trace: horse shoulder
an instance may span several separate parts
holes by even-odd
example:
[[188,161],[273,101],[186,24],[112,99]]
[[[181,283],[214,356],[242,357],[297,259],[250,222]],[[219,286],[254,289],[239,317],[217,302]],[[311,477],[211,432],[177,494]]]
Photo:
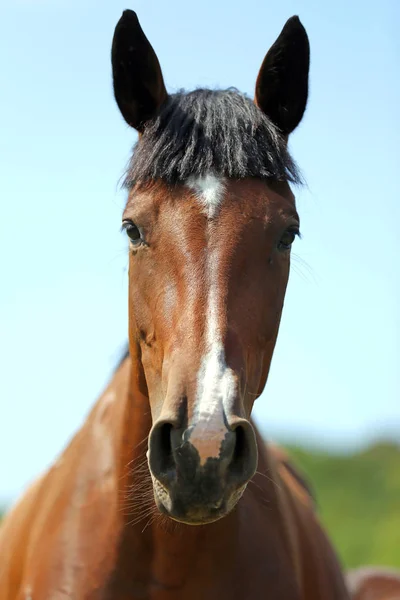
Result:
[[118,372],[91,411],[83,425],[48,471],[30,488],[5,518],[0,531],[0,600],[14,600],[22,594],[21,598],[47,598],[53,589],[70,597],[80,597],[82,586],[97,583],[112,562],[112,557],[117,537],[118,492],[117,477],[117,441],[123,401],[120,397],[126,390],[126,383]]
[[278,479],[280,501],[283,519],[286,525],[287,535],[303,596],[309,600],[316,600],[322,597],[326,600],[343,600],[349,597],[347,591],[344,576],[336,554],[319,520],[314,496],[311,487],[306,478],[293,464],[288,455],[282,448],[275,446],[269,446],[268,450]]
[[14,506],[2,521],[0,528],[0,598],[3,600],[14,600],[21,586],[26,558],[26,549],[29,542],[29,535],[32,523],[34,521],[46,475],[43,475],[30,485],[21,498]]

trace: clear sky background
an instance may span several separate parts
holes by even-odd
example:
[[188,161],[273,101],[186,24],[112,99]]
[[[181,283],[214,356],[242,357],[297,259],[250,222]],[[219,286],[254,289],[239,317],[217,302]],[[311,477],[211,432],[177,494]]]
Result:
[[133,5],[114,0],[1,0],[0,43],[0,254],[1,258],[0,329],[0,498],[12,499],[36,474],[49,464],[80,424],[110,375],[127,335],[127,260],[125,239],[119,230],[125,195],[118,184],[136,137],[121,118],[113,101],[109,53],[114,27],[124,8],[134,8],[159,57],[169,91],[200,86],[235,87],[252,95],[260,63],[289,16],[298,13],[308,32],[311,45],[310,99],[306,116],[291,140],[291,148],[309,185],[297,193],[303,241],[297,241],[280,334],[267,387],[257,404],[256,415],[267,436],[342,449],[358,447],[384,435],[400,439],[399,317],[400,291],[399,256],[400,205],[399,190],[399,40],[400,4],[397,0],[269,1],[203,0],[199,2],[139,0]]

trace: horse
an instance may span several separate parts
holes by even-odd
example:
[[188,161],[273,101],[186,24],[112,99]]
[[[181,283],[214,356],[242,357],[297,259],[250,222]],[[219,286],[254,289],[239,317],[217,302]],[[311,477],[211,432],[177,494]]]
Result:
[[347,575],[347,582],[351,595],[352,600],[400,600],[400,574],[398,570],[390,569],[385,569],[381,567],[362,567],[351,571]]
[[252,406],[263,390],[268,376],[279,327],[289,273],[291,248],[301,229],[291,184],[300,183],[300,174],[288,150],[288,137],[302,119],[308,98],[309,38],[298,17],[291,17],[264,58],[256,81],[254,101],[234,89],[167,93],[160,64],[133,11],[126,10],[116,26],[111,48],[114,95],[123,118],[139,135],[124,179],[128,194],[121,225],[129,240],[129,350],[82,426],[49,470],[36,480],[6,516],[0,531],[0,596],[2,600],[203,600],[262,600],[346,600],[349,596],[340,563],[319,521],[308,487],[282,450],[264,443],[251,418]]

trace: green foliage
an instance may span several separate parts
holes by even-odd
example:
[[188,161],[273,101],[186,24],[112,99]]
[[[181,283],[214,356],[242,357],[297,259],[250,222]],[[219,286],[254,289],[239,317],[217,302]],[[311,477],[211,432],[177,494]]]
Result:
[[363,452],[345,456],[328,454],[314,450],[308,451],[298,448],[289,448],[289,452],[294,462],[308,478],[315,492],[321,520],[334,544],[343,564],[347,568],[370,564],[400,567],[400,447],[393,444],[382,443],[371,447]]

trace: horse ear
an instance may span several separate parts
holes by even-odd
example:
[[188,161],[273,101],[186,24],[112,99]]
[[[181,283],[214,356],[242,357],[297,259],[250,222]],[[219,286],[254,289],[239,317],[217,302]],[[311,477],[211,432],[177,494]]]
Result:
[[310,53],[308,36],[298,17],[294,16],[288,20],[279,36],[265,57],[257,78],[255,94],[255,103],[286,136],[294,130],[301,121],[306,107],[308,94],[308,80]]
[[112,46],[112,63],[114,95],[122,115],[129,125],[141,132],[148,120],[155,116],[158,110],[167,97],[166,90],[159,62],[153,49],[140,26],[136,13],[130,10],[125,10],[115,28]]

